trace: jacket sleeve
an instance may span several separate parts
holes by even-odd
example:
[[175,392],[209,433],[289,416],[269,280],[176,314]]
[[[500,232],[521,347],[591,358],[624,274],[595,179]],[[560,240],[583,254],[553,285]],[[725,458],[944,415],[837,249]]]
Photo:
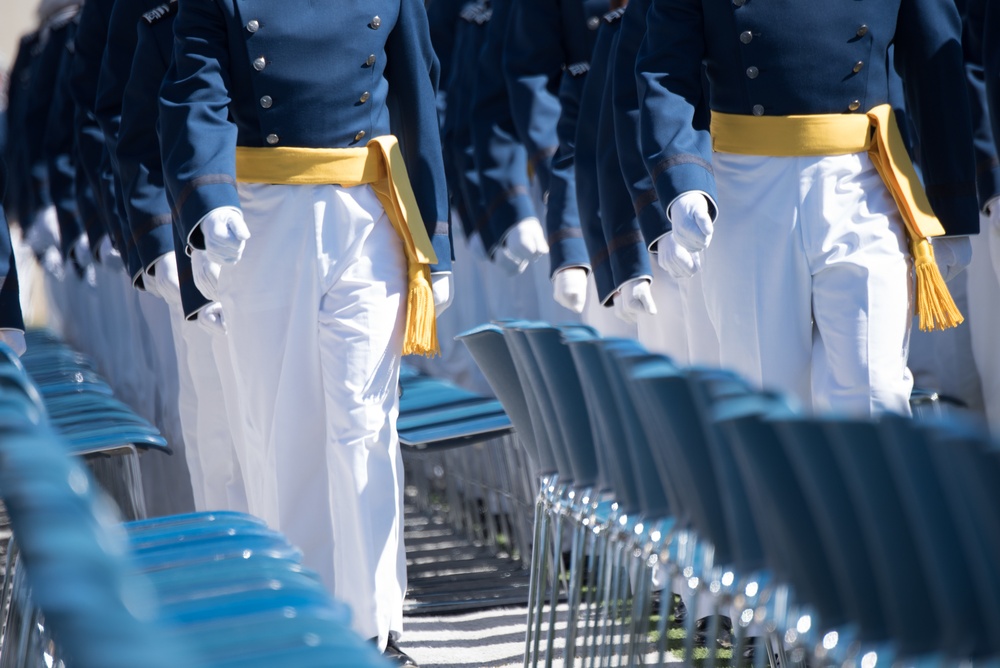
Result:
[[203,248],[204,242],[197,225],[208,212],[220,206],[240,207],[235,178],[235,152],[237,129],[228,116],[230,82],[227,31],[224,16],[214,0],[185,0],[180,3],[174,25],[174,58],[161,86],[159,100],[160,109],[161,147],[167,186],[173,199],[183,237],[194,248]]
[[144,21],[140,21],[137,29],[138,39],[130,75],[124,86],[119,129],[119,139],[116,144],[118,171],[129,231],[138,251],[144,270],[161,256],[174,250],[174,236],[169,204],[166,197],[156,123],[158,116],[157,96],[161,81],[169,63],[162,57],[151,26]]
[[482,199],[486,221],[479,229],[486,253],[493,256],[512,227],[526,218],[537,216],[529,191],[526,150],[517,138],[507,88],[501,69],[503,45],[510,16],[511,0],[496,0],[492,3],[493,13],[487,28],[486,37],[477,62],[479,74],[475,81],[471,106],[471,127],[476,167],[479,174]]
[[640,136],[640,113],[638,92],[633,74],[640,44],[646,31],[646,14],[650,4],[649,0],[632,0],[622,19],[619,38],[614,56],[613,87],[613,108],[615,136],[622,171],[646,245],[651,248],[654,243],[671,229],[665,214],[665,207],[660,203],[651,178],[642,159]]
[[[15,260],[8,224],[3,208],[0,206],[0,328],[25,330],[19,299],[19,285]],[[6,182],[6,166],[0,159],[0,195],[4,194]]]
[[1000,26],[1000,3],[996,0],[985,0],[984,22],[982,35],[983,39],[983,56],[984,76],[986,84],[986,97],[990,115],[990,125],[998,155],[1000,155],[1000,31],[986,29],[986,26]]
[[[563,27],[560,20],[560,4],[554,0],[513,0],[509,27],[506,31],[502,62],[515,127],[520,141],[526,146],[529,163],[537,175],[543,192],[547,192],[550,187],[551,170],[550,161],[558,146],[556,127],[560,113],[558,86],[563,67],[567,64],[564,50],[560,39]],[[584,30],[582,12],[580,12],[580,29]]]
[[679,194],[694,190],[702,191],[717,200],[714,175],[711,163],[711,141],[709,131],[709,117],[703,104],[702,63],[705,50],[702,0],[653,0],[647,19],[647,33],[641,44],[636,66],[639,101],[640,134],[642,141],[642,155],[662,206],[667,207]]
[[609,252],[612,274],[616,288],[631,280],[651,276],[649,257],[626,183],[616,143],[613,113],[613,92],[617,61],[617,48],[623,37],[620,24],[607,27],[615,31],[606,63],[607,77],[600,103],[601,107],[597,135],[598,186],[602,225]]
[[92,249],[96,250],[102,237],[106,234],[110,235],[114,246],[121,251],[125,250],[121,227],[113,216],[113,189],[106,187],[110,182],[102,172],[102,157],[105,151],[102,134],[94,115],[94,110],[100,65],[107,38],[109,1],[105,0],[91,0],[85,3],[81,11],[70,75],[70,92],[76,107],[74,118],[74,132],[78,149],[78,167],[84,175],[96,205],[99,219],[90,240]]
[[61,55],[49,116],[47,120],[43,150],[47,167],[50,194],[56,209],[60,232],[61,250],[63,257],[69,257],[69,251],[84,232],[76,205],[75,160],[73,129],[73,120],[75,108],[69,95],[69,69],[72,59],[72,47],[76,24],[71,23],[62,41]]
[[436,99],[440,73],[438,61],[431,44],[426,10],[420,0],[402,0],[399,18],[386,43],[386,76],[389,86],[389,103],[391,126],[399,141],[408,173],[422,218],[432,242],[438,262],[432,266],[432,272],[450,271],[452,256],[448,197],[437,112]]
[[978,233],[978,207],[975,183],[972,120],[966,88],[961,37],[961,18],[953,0],[901,0],[895,39],[895,65],[903,80],[908,114],[916,131],[924,184],[931,206],[948,235],[964,235]]

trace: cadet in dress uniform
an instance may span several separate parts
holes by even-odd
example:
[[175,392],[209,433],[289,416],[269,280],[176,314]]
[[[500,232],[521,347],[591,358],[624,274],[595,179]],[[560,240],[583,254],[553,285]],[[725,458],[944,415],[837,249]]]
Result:
[[[602,307],[589,280],[590,268],[576,203],[573,158],[578,110],[571,108],[563,112],[559,90],[565,77],[584,78],[588,70],[600,16],[608,10],[608,0],[547,0],[540,2],[515,0],[505,40],[503,62],[513,120],[521,142],[525,145],[541,196],[549,254],[549,274],[556,303],[583,316],[583,320],[601,330],[607,330],[607,320],[612,317],[610,310]],[[595,293],[588,301],[588,291]],[[575,97],[567,90],[568,99]]]
[[34,57],[38,52],[37,46],[40,36],[38,30],[21,37],[16,57],[10,71],[7,96],[6,122],[7,126],[4,153],[6,163],[11,172],[8,176],[7,187],[3,202],[10,222],[20,225],[24,220],[24,228],[28,226],[32,212],[30,202],[25,136],[23,131],[31,78],[31,65]]
[[502,69],[504,44],[514,0],[493,0],[486,36],[478,61],[479,68],[472,105],[472,133],[487,219],[487,223],[479,232],[488,257],[515,273],[523,273],[534,262],[549,251],[529,190],[527,152],[519,142]]
[[[7,345],[19,355],[23,354],[26,349],[24,326],[19,297],[19,282],[9,228],[3,207],[0,205],[0,340]],[[0,194],[4,193],[6,188],[6,164],[0,159]]]
[[[155,421],[156,401],[151,359],[134,285],[141,287],[141,265],[130,236],[126,232],[115,202],[114,177],[110,157],[95,111],[98,88],[114,0],[88,0],[82,9],[71,73],[71,93],[77,106],[75,129],[79,151],[79,163],[92,189],[107,234],[93,247],[96,264],[97,293],[94,306],[98,317],[94,320],[102,327],[97,346],[89,352],[94,355],[117,393],[128,398],[130,403],[141,415]],[[144,483],[152,486],[146,501],[152,500],[151,512],[155,512],[160,499],[166,499],[156,491],[158,473],[151,468],[160,458],[148,458],[144,460]]]
[[[621,19],[621,27],[611,54],[610,73],[613,102],[614,142],[634,215],[624,233],[634,233],[639,230],[647,246],[658,261],[657,244],[669,228],[663,207],[659,202],[649,174],[642,160],[639,133],[639,104],[634,72],[638,50],[646,31],[646,17],[652,0],[632,0]],[[700,274],[690,275],[681,268],[651,261],[648,271],[652,276],[651,294],[657,307],[657,313],[648,313],[643,310],[636,313],[638,338],[648,349],[672,356],[681,364],[718,366],[718,341],[704,302]],[[636,286],[626,286],[621,290],[623,303]],[[635,267],[633,277],[645,275],[644,267]],[[643,302],[632,299],[633,309]],[[665,254],[664,259],[673,258],[673,254]]]
[[973,258],[968,271],[968,291],[972,350],[982,389],[986,417],[994,434],[1000,434],[1000,347],[997,343],[997,333],[1000,329],[1000,163],[997,158],[1000,126],[1000,7],[992,0],[968,0],[966,9],[965,32],[967,61],[966,65],[974,120],[978,191],[981,214],[982,233],[973,239]]
[[89,0],[81,10],[73,60],[71,67],[70,92],[76,106],[74,126],[79,155],[79,168],[88,182],[99,213],[103,231],[99,239],[90,238],[91,248],[95,258],[106,263],[110,259],[106,256],[114,248],[124,248],[122,230],[110,216],[112,210],[108,199],[111,194],[109,186],[111,175],[104,169],[109,166],[101,132],[94,114],[94,110],[100,66],[107,38],[107,32],[113,0]]
[[[123,202],[127,213],[127,222],[146,266],[146,288],[156,284],[158,293],[169,306],[180,380],[178,407],[183,430],[184,452],[197,510],[248,510],[247,496],[236,449],[240,423],[236,385],[221,315],[221,305],[204,297],[196,286],[191,261],[171,221],[171,208],[165,189],[157,130],[159,88],[172,57],[173,21],[178,3],[174,0],[147,11],[139,22],[131,71],[122,91],[122,109],[116,153]],[[163,229],[170,233],[165,240],[160,233]],[[160,268],[150,276],[150,266]]]
[[[561,93],[563,110],[578,109],[575,131],[573,164],[577,205],[582,233],[586,245],[599,303],[609,312],[614,304],[621,282],[628,280],[614,274],[615,268],[626,265],[611,258],[622,253],[641,258],[642,239],[620,247],[612,247],[609,238],[605,233],[603,217],[604,211],[600,195],[601,166],[598,159],[598,134],[601,124],[601,103],[607,82],[608,60],[613,40],[619,26],[618,15],[616,11],[605,20],[599,19],[596,40],[587,74],[583,78],[564,77]],[[619,316],[605,320],[597,326],[603,335],[636,338],[635,321]],[[644,264],[648,276],[648,261]],[[644,270],[640,261],[639,272]]]
[[413,662],[399,651],[394,638],[401,631],[406,572],[402,515],[402,467],[396,426],[398,373],[402,353],[434,353],[435,303],[442,309],[450,300],[450,237],[447,196],[435,104],[438,64],[430,43],[425,9],[421,0],[378,0],[326,6],[300,0],[277,4],[263,0],[181,0],[175,19],[175,56],[161,89],[161,141],[166,179],[184,237],[192,250],[224,265],[217,285],[239,384],[246,444],[269,464],[273,510],[267,518],[304,550],[305,560],[352,610],[352,627],[406,664]]
[[188,409],[186,425],[180,413],[181,407],[191,408],[192,401],[178,401],[182,392],[189,398],[195,389],[186,362],[188,355],[180,327],[184,320],[180,300],[177,269],[173,251],[173,234],[169,216],[143,220],[132,227],[125,204],[117,155],[119,139],[123,93],[130,74],[137,40],[136,24],[144,14],[163,4],[163,0],[116,0],[111,11],[105,48],[94,106],[94,112],[102,131],[113,172],[115,214],[123,229],[128,249],[127,266],[132,282],[139,290],[129,293],[139,335],[137,346],[144,350],[149,366],[148,384],[154,393],[156,423],[172,446],[173,457],[161,458],[150,484],[159,512],[174,514],[192,511],[196,505],[187,458],[185,435],[193,433],[196,418]]
[[[642,114],[643,154],[671,226],[672,245],[688,254],[707,251],[704,262],[706,302],[720,338],[721,362],[757,383],[790,392],[816,410],[866,415],[888,411],[908,414],[911,382],[906,366],[912,290],[908,236],[917,277],[916,306],[925,327],[949,326],[961,321],[936,268],[928,237],[948,234],[935,245],[937,262],[946,277],[961,270],[970,253],[967,235],[978,232],[969,111],[963,83],[960,16],[951,0],[901,0],[875,3],[840,0],[825,5],[823,13],[796,2],[654,0],[637,67]],[[926,192],[919,186],[888,105],[887,51],[891,42],[908,97],[908,112],[917,131]],[[707,68],[710,115],[701,112],[703,62]]]
[[[28,191],[30,217],[20,222],[26,239],[40,261],[53,244],[58,257],[65,257],[61,244],[59,229],[64,226],[74,239],[67,241],[67,245],[75,241],[72,181],[60,179],[53,184],[50,179],[48,158],[66,154],[73,147],[46,145],[48,125],[54,102],[58,97],[58,76],[67,41],[71,36],[71,25],[74,17],[79,11],[79,3],[49,3],[39,9],[41,23],[39,40],[36,46],[37,54],[32,63],[30,83],[23,121],[25,165],[30,179]],[[62,276],[61,266],[52,276]],[[47,262],[47,268],[53,268],[52,262]]]

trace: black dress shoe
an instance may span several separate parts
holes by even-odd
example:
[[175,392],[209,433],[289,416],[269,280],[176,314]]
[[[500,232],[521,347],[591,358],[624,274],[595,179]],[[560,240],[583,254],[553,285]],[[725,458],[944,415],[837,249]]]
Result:
[[387,647],[382,655],[398,666],[412,668],[419,668],[415,660],[400,649],[393,638],[390,636],[387,642]]
[[[671,604],[668,613],[668,623],[671,628],[682,628],[686,620],[687,612],[686,606],[681,598],[678,594],[668,592],[671,596]],[[664,590],[656,590],[652,592],[651,603],[651,613],[657,616],[660,612]]]
[[[730,649],[733,645],[732,624],[730,618],[725,616],[718,616],[717,633],[715,640],[717,648]],[[696,630],[694,644],[697,647],[706,647],[709,642],[708,634],[712,621],[712,617],[704,617],[697,620],[695,624]]]

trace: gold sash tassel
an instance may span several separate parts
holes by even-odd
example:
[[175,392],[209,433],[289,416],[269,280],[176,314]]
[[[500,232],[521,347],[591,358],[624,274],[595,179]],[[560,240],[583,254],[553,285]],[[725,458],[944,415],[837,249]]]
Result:
[[780,157],[840,155],[866,151],[898,207],[906,228],[916,276],[916,310],[921,331],[940,330],[958,326],[964,319],[951,296],[935,261],[930,239],[945,232],[935,215],[906,150],[891,107],[887,104],[877,106],[865,114],[842,114],[757,117],[713,112],[711,123],[713,150],[737,154]]
[[366,184],[371,185],[383,206],[392,225],[403,243],[407,264],[406,319],[403,354],[435,355],[440,352],[436,329],[436,322],[430,271],[430,265],[438,261],[420,214],[396,138],[390,135],[373,138],[364,148],[318,149],[286,147],[265,148],[236,147],[236,174],[239,182],[290,185],[323,185],[332,184],[348,187]]

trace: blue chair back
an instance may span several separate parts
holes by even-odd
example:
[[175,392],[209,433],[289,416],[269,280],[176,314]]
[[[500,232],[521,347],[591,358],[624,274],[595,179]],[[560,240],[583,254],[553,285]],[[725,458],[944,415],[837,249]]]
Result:
[[593,336],[566,334],[567,345],[577,371],[585,401],[585,405],[594,436],[594,442],[605,485],[611,491],[621,510],[627,514],[638,513],[641,507],[638,488],[629,457],[622,449],[620,443],[625,430],[622,417],[617,408],[614,395]]
[[764,546],[771,569],[794,588],[799,600],[811,604],[819,614],[824,628],[839,626],[850,619],[837,587],[829,556],[818,532],[816,519],[810,511],[802,486],[783,449],[774,423],[756,416],[728,420],[723,426],[730,439],[757,523],[766,539]]
[[543,380],[562,434],[573,471],[573,478],[576,485],[585,488],[598,486],[600,473],[590,421],[581,419],[580,408],[586,405],[575,365],[558,328],[542,325],[525,325],[520,328],[526,337]]
[[647,361],[660,360],[660,356],[646,352],[636,341],[627,339],[606,339],[594,342],[601,354],[603,364],[617,410],[621,416],[624,432],[621,434],[636,483],[643,514],[653,517],[676,516],[677,510],[670,503],[671,496],[676,497],[670,479],[664,478],[657,466],[655,452],[661,445],[654,435],[645,429],[641,416],[642,408],[628,390],[632,370],[635,366]]
[[887,415],[881,419],[879,430],[886,458],[914,533],[917,545],[928,571],[927,583],[941,618],[942,649],[956,657],[980,655],[991,646],[986,639],[990,630],[983,626],[987,619],[978,592],[982,591],[973,578],[971,564],[966,554],[946,498],[940,473],[929,453],[929,433],[932,427],[910,419]]
[[556,463],[549,446],[547,433],[541,425],[541,416],[536,414],[538,410],[537,404],[528,401],[528,392],[523,386],[506,341],[500,328],[491,324],[485,324],[461,334],[457,337],[467,348],[511,420],[520,440],[525,445],[526,451],[540,474],[547,475],[556,472]]
[[[573,473],[571,461],[566,444],[567,439],[557,418],[552,398],[548,393],[539,367],[525,335],[519,328],[523,321],[512,321],[503,324],[502,332],[509,349],[530,409],[537,434],[539,430],[546,434],[548,443],[559,474],[561,483],[573,483]],[[536,442],[541,440],[536,437]]]
[[942,624],[937,607],[927,587],[928,572],[903,506],[899,492],[883,452],[878,426],[874,422],[841,420],[828,422],[827,429],[834,454],[843,473],[848,489],[859,514],[877,582],[877,590],[883,604],[890,633],[904,656],[932,652],[939,648]]
[[860,514],[862,510],[856,506],[848,491],[847,482],[837,462],[825,430],[825,421],[800,417],[772,420],[786,455],[794,468],[831,561],[831,566],[851,618],[858,625],[859,639],[866,641],[884,640],[888,633],[884,610],[876,585],[876,577],[870,557],[870,549],[862,529]]

